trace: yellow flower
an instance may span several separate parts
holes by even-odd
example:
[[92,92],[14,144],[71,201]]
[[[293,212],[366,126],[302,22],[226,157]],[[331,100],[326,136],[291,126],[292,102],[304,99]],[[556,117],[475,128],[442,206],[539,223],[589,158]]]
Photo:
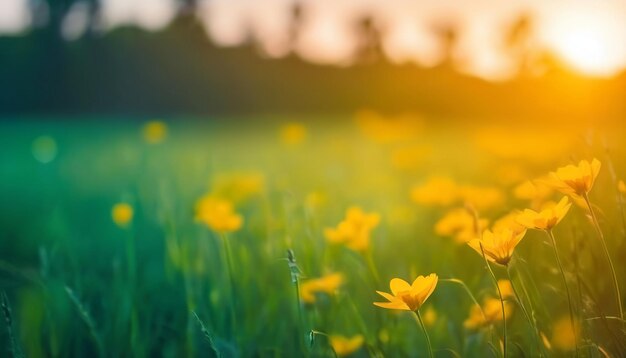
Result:
[[127,227],[133,218],[134,212],[133,208],[127,203],[118,203],[113,206],[111,214],[112,215],[112,219],[116,225],[122,228]]
[[399,278],[395,278],[390,281],[391,294],[379,291],[375,291],[390,302],[375,302],[374,305],[384,308],[400,310],[417,311],[434,291],[438,281],[438,276],[433,273],[425,277],[420,275],[411,284]]
[[577,336],[576,332],[580,332],[580,323],[576,321],[574,329],[577,331],[575,332],[573,331],[571,321],[569,317],[564,317],[557,320],[553,325],[552,334],[550,342],[553,347],[560,350],[566,351],[575,349]]
[[462,208],[458,208],[449,212],[435,224],[435,233],[440,236],[450,236],[454,237],[455,241],[459,243],[466,243],[476,237],[476,233],[482,231],[487,228],[488,220],[484,219],[478,219],[478,228],[476,228],[476,221],[473,215],[466,209]]
[[291,145],[296,145],[302,143],[306,139],[307,131],[306,127],[302,123],[288,123],[282,126],[280,130],[280,136],[281,140],[284,144]]
[[325,293],[329,295],[334,294],[344,281],[343,275],[339,273],[332,273],[319,278],[306,280],[301,283],[300,288],[300,297],[303,302],[310,304],[314,303],[316,299],[315,293]]
[[335,335],[331,335],[329,338],[332,347],[337,356],[346,356],[351,354],[355,352],[360,349],[364,342],[364,338],[362,335],[358,335],[348,338],[343,336]]
[[165,123],[160,121],[150,121],[144,125],[143,130],[142,130],[145,141],[152,144],[156,144],[162,142],[166,138],[167,134],[167,127]]
[[458,199],[459,189],[454,181],[446,177],[431,177],[423,184],[412,188],[411,195],[411,199],[416,203],[422,205],[433,205],[446,206],[451,204]]
[[432,326],[436,323],[437,317],[437,313],[431,304],[425,311],[423,317],[424,324],[428,326]]
[[[464,327],[467,329],[474,330],[492,323],[502,320],[502,314],[501,301],[496,298],[488,298],[484,300],[482,311],[478,306],[474,305],[471,307],[469,317],[464,322]],[[512,314],[513,308],[512,303],[505,301],[504,306],[505,316],[508,318]],[[482,316],[484,311],[484,317]]]
[[588,193],[592,188],[601,168],[601,162],[594,158],[591,163],[585,160],[581,160],[578,165],[568,165],[564,167],[558,168],[556,172],[550,173],[553,184],[557,189],[566,194],[571,195],[582,196]]
[[235,231],[241,228],[243,222],[243,218],[235,212],[231,202],[208,195],[199,199],[196,204],[196,220],[203,223],[213,230],[219,233],[225,233]]
[[510,281],[505,279],[501,279],[497,281],[498,286],[503,299],[511,298],[514,297],[514,291],[512,285]]
[[519,211],[513,211],[501,217],[493,223],[492,228],[492,232],[508,229],[512,230],[515,233],[519,233],[526,230],[526,227],[517,222],[517,218],[519,214]]
[[484,231],[481,239],[474,239],[468,242],[468,245],[481,255],[483,250],[485,257],[490,261],[505,266],[507,266],[513,254],[515,248],[523,238],[527,230],[517,233],[510,229],[503,229],[498,231],[493,232],[489,230]]
[[346,218],[338,224],[337,228],[327,228],[324,233],[327,240],[331,243],[340,244],[344,244],[349,248],[355,251],[363,251],[369,249],[370,234],[371,230],[375,228],[379,223],[381,217],[376,213],[365,213],[360,207],[353,207],[347,210]]
[[516,198],[530,201],[533,209],[539,207],[545,200],[551,196],[553,192],[553,188],[549,185],[549,179],[545,178],[540,178],[534,181],[528,180],[518,185],[513,189],[513,194]]
[[571,206],[571,204],[567,196],[565,196],[556,204],[550,204],[545,208],[539,212],[530,209],[526,209],[517,217],[517,221],[522,225],[529,229],[546,230],[550,230],[562,220],[567,213]]
[[626,195],[626,184],[623,180],[619,180],[618,183],[618,189],[622,194]]
[[235,202],[241,202],[247,199],[263,192],[265,187],[265,178],[262,173],[254,172],[236,172],[232,173],[224,173],[219,175],[214,178],[212,187],[213,187],[212,193],[216,196],[222,198],[227,198]]

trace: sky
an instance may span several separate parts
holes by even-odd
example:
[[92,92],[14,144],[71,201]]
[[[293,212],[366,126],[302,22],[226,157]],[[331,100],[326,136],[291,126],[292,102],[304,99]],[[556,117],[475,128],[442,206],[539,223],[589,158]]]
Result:
[[[197,16],[202,19],[208,34],[216,44],[223,46],[238,46],[251,37],[257,41],[267,56],[280,57],[294,51],[311,62],[338,65],[349,65],[357,43],[352,25],[365,14],[374,14],[376,24],[383,34],[383,48],[387,57],[398,63],[412,62],[425,66],[434,66],[441,61],[443,54],[441,45],[432,29],[437,25],[453,22],[459,27],[459,39],[453,55],[458,68],[464,72],[491,79],[506,79],[514,74],[514,65],[503,52],[503,30],[522,14],[533,15],[537,32],[537,43],[552,50],[573,69],[594,76],[610,76],[626,68],[626,0],[430,0],[300,0],[306,11],[296,44],[293,49],[289,41],[291,32],[291,6],[295,0],[201,0]],[[172,20],[177,10],[176,0],[102,0],[102,9],[98,25],[103,31],[122,25],[133,24],[149,30],[160,30]],[[28,29],[31,21],[27,8],[29,0],[0,0],[0,34],[18,34]],[[86,6],[77,4],[64,21],[62,33],[69,40],[77,39],[88,26]]]

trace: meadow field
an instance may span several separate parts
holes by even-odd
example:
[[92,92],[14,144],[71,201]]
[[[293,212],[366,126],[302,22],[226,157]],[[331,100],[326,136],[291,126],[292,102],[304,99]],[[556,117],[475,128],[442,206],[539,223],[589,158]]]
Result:
[[281,117],[221,120],[147,119],[143,121],[99,118],[80,121],[13,120],[0,123],[0,291],[1,297],[0,356],[21,357],[500,357],[626,357],[626,322],[623,315],[626,273],[626,184],[626,129],[620,122],[600,125],[540,121],[511,123],[468,120],[437,120],[410,114],[387,116],[365,110],[347,118]]

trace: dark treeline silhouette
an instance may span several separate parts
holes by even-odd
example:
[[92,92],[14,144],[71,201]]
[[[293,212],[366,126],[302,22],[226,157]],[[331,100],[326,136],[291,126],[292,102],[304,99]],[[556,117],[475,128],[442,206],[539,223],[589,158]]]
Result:
[[[452,56],[458,32],[451,22],[432,27],[444,44],[446,55],[441,64],[433,68],[422,68],[414,64],[398,65],[388,62],[381,53],[380,28],[373,17],[364,17],[353,25],[359,36],[355,64],[348,67],[322,66],[309,63],[292,54],[277,60],[261,55],[254,42],[235,48],[220,48],[211,43],[202,25],[193,15],[197,5],[195,0],[181,0],[181,13],[168,27],[158,32],[146,32],[134,27],[121,27],[105,33],[90,30],[77,41],[64,41],[60,35],[62,20],[74,1],[50,0],[47,20],[39,20],[38,8],[33,6],[34,27],[21,37],[0,37],[0,115],[81,114],[134,115],[145,116],[274,113],[344,113],[366,108],[389,112],[414,111],[449,117],[518,116],[584,118],[617,117],[626,116],[626,104],[623,98],[626,87],[626,72],[612,79],[590,79],[566,70],[550,54],[535,47],[532,42],[532,17],[522,14],[503,35],[502,49],[516,60],[520,74],[507,82],[491,82],[456,72]],[[293,12],[294,24],[290,31],[293,37],[298,35],[298,24],[307,9],[295,5]],[[87,1],[90,17],[96,19],[99,1]],[[543,70],[541,76],[529,75],[538,63]]]

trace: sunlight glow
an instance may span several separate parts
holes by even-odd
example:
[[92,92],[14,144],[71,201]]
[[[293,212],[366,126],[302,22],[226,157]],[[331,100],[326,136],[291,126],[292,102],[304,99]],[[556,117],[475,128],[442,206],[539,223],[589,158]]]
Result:
[[[626,0],[585,1],[557,0],[514,0],[506,2],[495,0],[475,0],[468,2],[445,0],[434,2],[423,0],[299,0],[304,10],[301,26],[295,28],[291,21],[293,0],[199,0],[197,14],[213,41],[220,46],[238,46],[252,40],[263,55],[279,58],[293,52],[310,62],[339,65],[349,65],[353,62],[359,39],[355,24],[365,15],[373,16],[381,38],[383,50],[391,61],[397,63],[413,62],[426,67],[436,66],[450,56],[459,71],[488,79],[506,79],[516,75],[516,61],[506,51],[505,37],[514,19],[521,14],[531,14],[534,31],[533,44],[539,45],[538,51],[546,50],[557,57],[570,69],[589,76],[612,76],[626,68]],[[136,25],[147,30],[160,30],[169,24],[175,17],[180,5],[177,0],[101,0],[98,19],[94,19],[95,27],[106,30],[125,25]],[[32,22],[28,0],[0,0],[0,35],[21,33],[28,29]],[[77,2],[63,21],[62,35],[69,40],[79,39],[90,25],[85,2]],[[435,29],[439,24],[452,23],[456,30],[454,48],[447,54]]]
[[561,17],[557,17],[551,25],[545,29],[545,36],[549,42],[549,45],[563,61],[577,71],[594,76],[611,76],[623,69],[626,62],[626,25],[610,12],[610,8],[602,11],[579,9],[579,11],[566,13]]

